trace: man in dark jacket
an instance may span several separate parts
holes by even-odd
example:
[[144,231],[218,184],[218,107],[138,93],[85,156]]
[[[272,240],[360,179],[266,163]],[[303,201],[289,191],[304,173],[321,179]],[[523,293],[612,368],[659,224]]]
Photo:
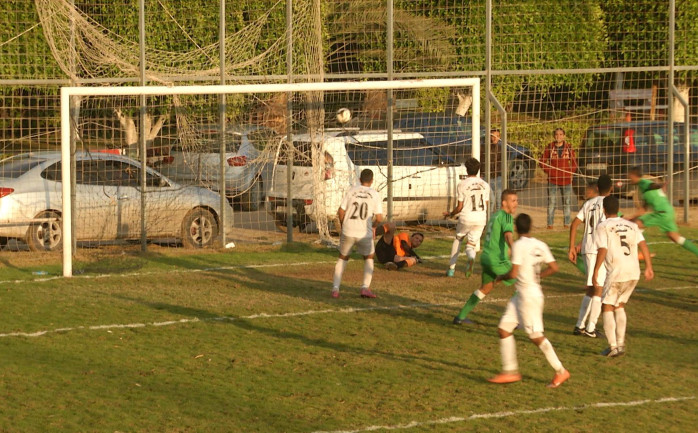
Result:
[[559,190],[563,200],[563,209],[564,227],[566,228],[570,226],[571,212],[570,206],[573,195],[572,184],[572,178],[578,167],[575,154],[570,144],[565,139],[565,132],[561,127],[554,130],[554,141],[548,144],[544,151],[540,164],[544,172],[548,174],[548,194],[547,223],[548,229],[552,229],[554,224],[554,215],[557,205],[557,196]]

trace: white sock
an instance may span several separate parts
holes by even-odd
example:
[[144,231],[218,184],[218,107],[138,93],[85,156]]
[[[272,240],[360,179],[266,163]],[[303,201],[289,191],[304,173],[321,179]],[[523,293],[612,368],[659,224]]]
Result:
[[604,325],[604,329],[610,347],[613,348],[617,347],[616,328],[616,323],[613,311],[607,311],[603,313]]
[[475,291],[474,294],[476,296],[481,300],[485,298],[486,296],[486,294],[482,292],[479,289]]
[[627,321],[627,317],[624,308],[618,308],[615,310],[616,332],[617,342],[618,346],[623,346],[625,345],[624,341],[626,330]]
[[500,339],[500,348],[502,360],[502,370],[505,372],[514,372],[518,371],[518,366],[516,350],[516,345],[515,340],[513,335],[508,336],[508,337]]
[[449,264],[449,268],[454,270],[460,253],[460,251],[462,240],[455,238],[452,245],[451,256]]
[[374,259],[365,259],[364,264],[364,272],[362,288],[368,289],[370,286],[374,269]]
[[592,296],[590,310],[588,317],[588,321],[586,330],[589,332],[594,332],[595,330],[596,324],[598,320],[601,313],[601,297],[597,296]]
[[465,252],[469,260],[474,261],[476,256],[476,251],[474,246],[469,244],[467,244],[466,247]]
[[578,320],[576,324],[576,328],[584,328],[585,323],[587,318],[590,311],[590,304],[592,299],[589,295],[585,295],[582,300],[579,312]]
[[682,236],[680,236],[677,241],[677,244],[681,246],[683,246],[686,241],[686,238]]
[[335,266],[333,280],[333,290],[338,290],[341,282],[342,276],[346,268],[348,262],[340,258],[337,262]]
[[552,345],[547,338],[538,346],[545,356],[547,360],[553,369],[558,373],[563,372],[564,368],[561,362],[556,354],[554,349]]

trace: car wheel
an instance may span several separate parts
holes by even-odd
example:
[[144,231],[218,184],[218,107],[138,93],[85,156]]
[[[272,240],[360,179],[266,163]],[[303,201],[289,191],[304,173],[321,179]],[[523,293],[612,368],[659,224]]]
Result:
[[0,237],[0,249],[7,247],[9,242],[9,238],[7,237]]
[[187,213],[182,223],[182,235],[183,243],[186,247],[193,248],[202,248],[211,246],[216,242],[218,235],[218,224],[214,216],[209,210],[201,208],[196,208]]
[[529,180],[531,176],[531,171],[527,162],[522,159],[515,159],[509,163],[508,181],[511,188],[516,190],[520,190],[524,188],[528,185]]
[[58,251],[62,250],[62,224],[60,215],[56,212],[52,211],[42,211],[34,217],[37,219],[54,219],[53,221],[39,222],[31,225],[27,231],[26,242],[31,251]]
[[240,206],[243,211],[255,211],[259,210],[260,205],[263,200],[263,195],[262,180],[257,178],[248,190],[240,196]]

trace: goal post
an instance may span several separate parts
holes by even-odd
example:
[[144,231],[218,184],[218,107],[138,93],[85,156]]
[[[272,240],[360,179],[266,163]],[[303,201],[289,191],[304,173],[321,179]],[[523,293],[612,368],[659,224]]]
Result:
[[[62,87],[60,96],[61,100],[61,135],[62,229],[63,275],[69,278],[73,273],[72,265],[73,245],[71,241],[74,231],[71,222],[71,110],[70,102],[72,97],[126,97],[147,96],[218,95],[288,94],[317,92],[359,92],[397,90],[410,90],[444,88],[459,88],[470,89],[472,114],[471,120],[472,156],[479,159],[481,130],[480,125],[480,78],[447,78],[445,79],[419,79],[383,81],[308,82],[304,83],[256,84],[221,85],[152,86],[114,87]],[[391,101],[387,107],[394,108]]]

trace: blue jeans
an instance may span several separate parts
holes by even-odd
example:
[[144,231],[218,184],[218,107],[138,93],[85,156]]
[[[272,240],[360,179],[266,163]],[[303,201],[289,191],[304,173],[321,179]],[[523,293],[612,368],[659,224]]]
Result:
[[497,211],[501,208],[501,194],[503,190],[502,187],[502,178],[503,177],[500,176],[491,178],[490,186],[491,188],[491,195],[490,199],[491,205],[490,207],[492,212],[493,213]]
[[557,205],[557,194],[558,190],[561,192],[563,204],[563,211],[564,225],[569,226],[570,224],[571,204],[571,200],[573,193],[572,185],[557,185],[550,183],[548,186],[548,196],[547,219],[547,226],[554,226],[554,216]]

